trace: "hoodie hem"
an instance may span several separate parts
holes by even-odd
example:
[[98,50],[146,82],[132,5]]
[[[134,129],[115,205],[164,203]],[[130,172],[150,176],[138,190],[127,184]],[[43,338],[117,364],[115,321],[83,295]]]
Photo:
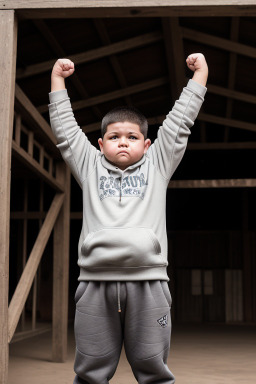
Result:
[[167,274],[166,267],[150,268],[136,268],[136,272],[133,268],[125,268],[114,270],[109,270],[107,271],[103,269],[102,270],[96,269],[98,270],[89,270],[84,268],[80,268],[80,275],[78,279],[80,281],[142,281],[155,280],[159,280],[170,281]]

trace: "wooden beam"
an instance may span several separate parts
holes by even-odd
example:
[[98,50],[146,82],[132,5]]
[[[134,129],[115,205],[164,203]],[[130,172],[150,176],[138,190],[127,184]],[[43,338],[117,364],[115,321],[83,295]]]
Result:
[[35,173],[43,180],[49,184],[54,189],[59,192],[63,192],[63,185],[62,185],[51,175],[35,160],[22,148],[17,145],[15,141],[13,141],[12,144],[13,155],[17,158],[30,169]]
[[45,219],[46,215],[46,212],[41,211],[35,212],[30,212],[32,211],[27,212],[23,211],[15,211],[17,212],[11,211],[10,214],[10,218],[13,220],[25,220],[23,219],[32,220],[41,220]]
[[[103,103],[108,101],[117,99],[133,94],[138,93],[154,88],[164,85],[168,83],[168,78],[162,77],[146,82],[142,83],[122,89],[104,94],[97,96],[84,100],[77,101],[72,103],[73,111],[93,106],[94,105]],[[38,108],[41,112],[46,112],[49,107],[45,105]]]
[[[229,60],[228,81],[228,88],[233,90],[235,86],[236,71],[237,59],[237,54],[232,52],[231,52],[229,56]],[[236,18],[232,18],[231,25],[230,40],[233,41],[238,41],[239,33],[239,26],[240,20],[237,16]],[[227,101],[226,114],[226,118],[230,118],[232,117],[232,113],[233,101],[230,97]],[[229,131],[230,131],[229,127],[226,127],[224,135],[224,141],[228,143]]]
[[63,205],[54,227],[53,272],[53,328],[52,341],[53,361],[58,362],[65,362],[67,355],[67,344],[68,322],[68,295],[69,273],[69,260],[70,208],[70,171],[64,162],[58,164],[57,170],[57,176],[60,182],[65,185],[65,197]]
[[56,158],[61,158],[58,150],[56,147],[56,140],[49,125],[46,121],[41,115],[36,108],[31,102],[18,85],[16,83],[15,90],[15,109],[21,114],[22,118],[29,123],[30,128],[32,128],[38,137],[42,139],[45,145],[51,154],[55,155]]
[[43,224],[34,245],[21,277],[11,300],[9,308],[8,341],[10,342],[14,334],[16,328],[31,287],[39,264],[45,248],[51,233],[54,225],[63,203],[64,199],[64,194],[56,194]]
[[[34,20],[33,22],[36,27],[50,46],[57,56],[58,57],[66,57],[66,54],[64,50],[59,44],[54,35],[50,30],[44,21],[40,20]],[[82,98],[88,98],[89,96],[84,86],[75,72],[71,78],[70,79],[71,82]],[[101,113],[97,106],[92,107],[94,113],[97,117],[101,117]]]
[[52,330],[52,326],[50,325],[43,325],[39,327],[35,328],[37,329],[26,330],[28,331],[23,331],[16,333],[15,334],[12,339],[11,342],[12,345],[13,343],[27,339],[31,337],[37,336],[41,334],[46,333]]
[[184,52],[183,41],[180,27],[178,18],[163,18],[162,21],[163,32],[165,45],[165,49],[168,66],[171,90],[172,99],[176,100],[181,92],[185,82],[185,65]]
[[[116,55],[111,55],[113,56],[109,56],[109,61],[115,74],[120,86],[123,88],[127,88],[127,83],[124,75]],[[95,20],[94,18],[94,24],[101,39],[104,45],[110,45],[111,43],[107,30],[104,23],[102,19],[100,19],[96,18]],[[125,99],[126,104],[130,106],[132,105],[132,101],[130,96],[126,96]]]
[[256,142],[214,142],[196,143],[190,142],[192,143],[188,143],[187,151],[188,150],[239,150],[243,149],[245,150],[252,149],[256,149]]
[[[77,65],[86,63],[91,61],[96,60],[133,49],[139,47],[151,44],[158,41],[162,40],[162,34],[156,31],[156,32],[149,33],[115,43],[88,51],[73,55],[67,57],[71,60]],[[41,73],[46,72],[51,70],[55,62],[55,59],[36,64],[28,66],[24,69],[17,69],[17,79],[28,77]]]
[[207,84],[207,89],[209,93],[212,93],[220,96],[224,96],[233,99],[254,104],[256,104],[256,96],[249,94],[222,87],[211,84]]
[[217,125],[226,126],[234,128],[238,128],[243,130],[247,130],[251,131],[256,132],[256,125],[252,123],[248,123],[246,122],[233,119],[230,119],[208,114],[203,113],[199,113],[197,119],[203,121],[213,123]]
[[10,208],[10,182],[11,176],[10,172],[11,166],[11,148],[13,128],[14,106],[14,92],[17,42],[17,21],[15,17],[14,11],[0,11],[0,66],[1,70],[0,83],[0,181],[0,275],[0,384],[7,384],[8,366],[8,356],[9,352],[8,347],[8,301],[9,279],[9,230]]
[[243,303],[244,321],[250,323],[254,322],[253,321],[253,283],[255,276],[255,270],[252,269],[255,249],[256,248],[251,246],[253,240],[250,238],[249,225],[249,218],[248,191],[243,191],[242,208],[242,242],[243,264]]
[[152,17],[201,16],[233,16],[238,15],[251,17],[256,15],[256,6],[254,0],[246,0],[242,1],[232,0],[225,0],[225,2],[218,0],[200,0],[163,0],[157,1],[151,0],[132,0],[128,3],[124,0],[105,0],[101,1],[89,0],[79,1],[81,0],[46,0],[42,3],[37,0],[10,0],[6,1],[0,0],[0,9],[16,9],[22,17],[33,18],[47,18],[51,17],[58,18],[76,18],[107,17]]
[[217,180],[171,180],[168,186],[168,188],[182,189],[195,188],[251,188],[251,187],[255,188],[256,186],[256,179],[219,179]]
[[[235,119],[229,119],[222,117],[207,114],[200,112],[197,118],[197,120],[202,121],[213,123],[217,125],[220,125],[224,127],[227,126],[234,128],[236,128],[256,132],[256,125],[252,123],[248,123],[243,121],[233,120]],[[163,116],[156,116],[158,117],[148,119],[150,125],[151,124],[162,124],[162,123],[165,118],[164,114]]]
[[218,37],[191,29],[182,27],[182,32],[183,38],[189,40],[194,41],[227,51],[253,58],[256,58],[256,49],[250,46],[226,39]]

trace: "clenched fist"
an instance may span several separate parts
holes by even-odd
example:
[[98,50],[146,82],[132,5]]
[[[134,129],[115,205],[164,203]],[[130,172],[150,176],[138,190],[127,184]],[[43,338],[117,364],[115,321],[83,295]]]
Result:
[[194,72],[193,80],[205,86],[208,76],[208,68],[204,55],[201,53],[192,53],[194,54],[190,54],[187,58],[186,61],[188,68]]
[[65,89],[65,83],[64,79],[70,76],[74,73],[75,68],[74,64],[71,60],[67,59],[63,58],[65,59],[58,59],[54,65],[52,70],[51,79],[51,91],[57,91],[63,89]]

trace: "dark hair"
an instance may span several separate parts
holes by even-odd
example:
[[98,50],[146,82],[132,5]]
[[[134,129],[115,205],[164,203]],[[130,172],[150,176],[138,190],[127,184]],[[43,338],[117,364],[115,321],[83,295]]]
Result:
[[118,122],[125,122],[125,121],[139,125],[141,133],[143,134],[145,139],[147,138],[148,127],[148,123],[146,118],[140,111],[133,107],[120,106],[122,107],[117,107],[108,112],[102,119],[101,128],[102,137],[104,136],[107,130],[108,125]]

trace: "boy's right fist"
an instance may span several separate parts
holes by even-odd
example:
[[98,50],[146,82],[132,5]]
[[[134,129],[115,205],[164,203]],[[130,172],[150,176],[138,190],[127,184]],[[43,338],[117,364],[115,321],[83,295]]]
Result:
[[70,76],[74,73],[75,67],[74,69],[74,64],[71,60],[67,59],[58,59],[54,65],[52,71],[52,76],[55,77],[59,77],[66,78]]
[[51,79],[51,90],[52,92],[61,90],[65,89],[65,79],[73,74],[75,69],[74,64],[71,60],[67,59],[58,59],[54,65],[52,70]]

